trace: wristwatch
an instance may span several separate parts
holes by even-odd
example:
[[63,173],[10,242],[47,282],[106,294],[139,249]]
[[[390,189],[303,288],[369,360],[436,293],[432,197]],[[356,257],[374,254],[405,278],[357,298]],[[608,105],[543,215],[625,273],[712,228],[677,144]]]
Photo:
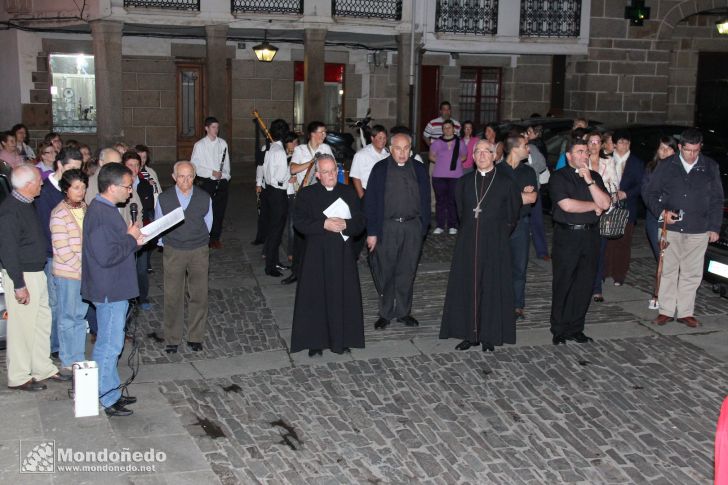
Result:
[[593,179],[591,182],[587,183],[587,186],[591,186],[591,185],[595,184],[595,182]]

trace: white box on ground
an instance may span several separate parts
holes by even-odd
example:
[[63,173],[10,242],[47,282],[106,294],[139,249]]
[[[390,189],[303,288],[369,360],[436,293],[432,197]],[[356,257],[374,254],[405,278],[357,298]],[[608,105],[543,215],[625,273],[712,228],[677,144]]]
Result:
[[74,407],[75,417],[99,416],[99,409],[98,380],[99,378],[97,365],[95,361],[76,362],[73,366],[74,392]]

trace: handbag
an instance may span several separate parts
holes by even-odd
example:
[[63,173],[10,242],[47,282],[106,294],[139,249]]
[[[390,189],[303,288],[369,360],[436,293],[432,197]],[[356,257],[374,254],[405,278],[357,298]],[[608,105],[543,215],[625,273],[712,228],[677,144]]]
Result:
[[625,208],[623,201],[612,202],[609,210],[600,215],[599,226],[600,235],[608,239],[617,239],[623,236],[625,231],[629,216],[629,210]]

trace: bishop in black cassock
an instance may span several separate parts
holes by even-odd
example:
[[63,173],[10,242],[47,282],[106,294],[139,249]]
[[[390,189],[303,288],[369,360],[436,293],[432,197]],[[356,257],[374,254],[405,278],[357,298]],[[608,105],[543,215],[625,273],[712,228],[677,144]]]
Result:
[[[324,155],[318,162],[317,178],[322,182],[302,188],[297,196],[293,218],[294,226],[306,239],[305,251],[302,258],[294,309],[291,344],[291,353],[309,348],[309,356],[320,355],[323,349],[329,349],[338,354],[353,348],[364,348],[363,314],[360,284],[357,267],[353,253],[353,238],[364,231],[365,221],[358,196],[352,187],[337,183],[337,169],[334,159],[329,155]],[[323,212],[340,198],[349,206],[352,218],[328,217]],[[350,237],[345,242],[342,234]]]
[[511,178],[494,164],[496,146],[482,139],[476,146],[474,152],[476,170],[459,178],[456,190],[456,199],[460,222],[460,228],[454,251],[443,312],[440,334],[440,339],[455,338],[464,340],[455,348],[463,351],[480,342],[484,351],[493,350],[496,345],[515,342],[516,335],[513,305],[514,300],[509,237],[518,219],[519,210],[522,203],[520,192]]

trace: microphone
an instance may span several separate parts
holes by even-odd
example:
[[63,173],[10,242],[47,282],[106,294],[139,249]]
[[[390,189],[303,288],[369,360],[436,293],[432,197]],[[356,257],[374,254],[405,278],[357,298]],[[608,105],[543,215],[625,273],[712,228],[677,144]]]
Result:
[[136,203],[131,203],[130,206],[130,212],[132,223],[136,223],[137,222],[138,212],[138,208]]

